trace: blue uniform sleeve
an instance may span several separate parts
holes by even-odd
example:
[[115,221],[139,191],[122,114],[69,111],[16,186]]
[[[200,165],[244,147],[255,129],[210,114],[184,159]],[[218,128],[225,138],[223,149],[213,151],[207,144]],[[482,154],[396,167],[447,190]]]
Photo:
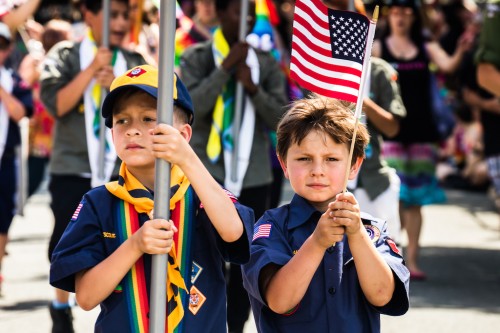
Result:
[[255,220],[254,214],[252,209],[246,206],[240,204],[236,201],[234,204],[240,218],[243,223],[244,228],[243,233],[237,241],[229,243],[224,241],[220,236],[209,220],[210,228],[215,235],[218,249],[225,261],[237,264],[243,264],[249,261],[249,246]]
[[395,280],[395,289],[392,298],[389,303],[382,307],[375,307],[383,314],[395,316],[402,315],[408,311],[409,307],[409,270],[406,268],[402,254],[394,242],[389,236],[387,230],[387,224],[385,221],[377,220],[372,220],[370,224],[381,231],[380,237],[376,242],[376,246],[378,251],[382,256],[392,270]]
[[283,266],[293,257],[293,252],[286,238],[285,226],[281,225],[273,217],[270,212],[266,212],[255,225],[250,250],[250,259],[248,263],[243,266],[243,282],[246,289],[251,296],[263,304],[267,305],[262,296],[259,286],[259,279],[261,270],[266,266],[270,264],[275,264],[279,266]]
[[[61,289],[71,292],[75,292],[75,274],[81,271],[95,266],[106,258],[106,254],[102,240],[102,230],[100,222],[101,218],[89,194],[86,194],[76,210],[69,224],[56,247],[52,256],[50,271],[50,284],[55,287]],[[101,202],[100,207],[104,207]],[[110,211],[109,206],[106,211]]]

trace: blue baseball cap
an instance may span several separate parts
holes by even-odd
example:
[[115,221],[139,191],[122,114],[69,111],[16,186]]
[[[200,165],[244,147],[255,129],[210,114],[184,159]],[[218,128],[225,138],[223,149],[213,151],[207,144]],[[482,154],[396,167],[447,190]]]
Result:
[[[105,98],[102,107],[102,115],[105,119],[105,123],[107,127],[112,128],[112,116],[113,106],[117,98],[123,90],[132,87],[139,89],[147,93],[156,99],[158,95],[158,71],[155,67],[148,65],[141,65],[131,69],[122,75],[115,78],[111,84],[110,91]],[[183,109],[189,116],[189,124],[191,125],[194,120],[194,110],[191,98],[186,88],[178,76],[174,73],[174,96],[173,104]]]

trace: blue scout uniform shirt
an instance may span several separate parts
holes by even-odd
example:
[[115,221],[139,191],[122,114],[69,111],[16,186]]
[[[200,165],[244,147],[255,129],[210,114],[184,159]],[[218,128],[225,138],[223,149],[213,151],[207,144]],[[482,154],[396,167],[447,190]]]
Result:
[[[248,291],[258,331],[262,333],[279,332],[296,333],[311,332],[334,332],[351,333],[380,331],[380,314],[401,315],[409,309],[409,273],[397,248],[388,236],[385,222],[377,219],[365,219],[366,215],[362,215],[363,223],[377,248],[394,273],[395,281],[395,290],[391,301],[383,307],[375,307],[366,300],[361,289],[353,260],[346,237],[343,241],[328,249],[309,286],[308,290],[299,304],[286,315],[275,313],[268,308],[259,289],[259,276],[262,268],[271,263],[281,266],[286,264],[314,231],[321,214],[302,197],[295,195],[290,204],[267,211],[255,226],[255,233],[259,232],[260,237],[255,236],[251,246],[250,261],[243,266],[243,274],[244,286]],[[259,225],[270,224],[270,233],[266,233],[269,227],[259,229]]]
[[[240,239],[233,243],[227,243],[222,240],[208,218],[204,210],[199,208],[196,217],[194,234],[192,240],[192,247],[193,273],[191,277],[184,277],[188,291],[193,284],[206,299],[200,306],[195,316],[185,304],[184,306],[184,332],[226,332],[226,291],[224,274],[222,270],[223,260],[234,262],[240,264],[245,263],[249,257],[249,245],[254,219],[252,210],[236,202],[235,205],[240,216],[244,222],[246,231]],[[53,255],[50,273],[50,283],[55,287],[72,292],[75,288],[75,274],[98,264],[116,250],[120,244],[118,237],[112,238],[119,233],[116,226],[117,220],[113,207],[119,199],[109,193],[105,187],[101,186],[90,191],[83,197],[80,207],[75,213],[56,248]],[[114,292],[101,303],[101,310],[95,325],[95,332],[131,332],[128,309],[126,299],[126,289],[122,292]],[[147,285],[147,293],[150,294],[151,255],[144,255],[144,263]],[[139,214],[140,226],[150,218],[145,214]],[[196,207],[201,207],[196,196]],[[126,284],[120,283],[122,288],[126,288]]]

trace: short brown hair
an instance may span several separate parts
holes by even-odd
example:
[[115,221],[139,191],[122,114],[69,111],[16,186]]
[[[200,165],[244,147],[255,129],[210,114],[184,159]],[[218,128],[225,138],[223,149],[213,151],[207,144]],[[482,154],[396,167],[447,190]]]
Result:
[[[314,94],[306,98],[293,102],[278,124],[277,133],[277,154],[282,160],[286,159],[288,150],[292,144],[300,144],[305,137],[312,131],[316,131],[327,134],[338,144],[346,144],[350,150],[356,120],[354,114],[354,104],[333,99]],[[358,125],[355,143],[351,163],[354,163],[358,157],[364,158],[364,151],[369,139],[369,134],[364,124],[359,123]]]

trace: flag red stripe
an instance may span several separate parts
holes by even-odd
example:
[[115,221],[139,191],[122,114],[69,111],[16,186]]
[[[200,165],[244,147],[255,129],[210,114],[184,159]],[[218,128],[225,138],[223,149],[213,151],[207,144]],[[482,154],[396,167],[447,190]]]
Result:
[[[354,75],[360,77],[362,72],[361,71],[351,67],[336,65],[325,63],[310,55],[310,50],[304,50],[296,43],[292,41],[292,46],[293,50],[298,52],[304,59],[316,66],[323,68],[327,68],[331,71],[345,73]],[[292,55],[293,58],[293,52]]]
[[309,48],[313,51],[330,58],[332,57],[332,53],[331,48],[328,50],[323,48],[312,42],[310,37],[304,35],[300,30],[296,29],[293,30],[294,39],[298,38],[299,39]]
[[[359,83],[357,83],[352,81],[326,76],[321,74],[313,71],[309,69],[297,60],[295,62],[294,60],[294,65],[298,67],[303,73],[327,84],[346,86],[347,87],[359,90]],[[293,57],[292,55],[292,59],[296,59]]]
[[296,73],[292,72],[291,71],[290,77],[299,83],[300,86],[307,89],[315,92],[319,94],[327,97],[341,99],[349,102],[356,103],[357,99],[357,96],[336,91],[329,90],[323,89],[306,81],[303,80],[296,75]]
[[[304,29],[308,31],[317,39],[325,43],[330,44],[330,37],[331,36],[322,34],[321,31],[316,30],[312,24],[308,21],[307,21],[305,17],[300,16],[296,15],[295,18],[295,22],[296,22],[301,25]],[[299,30],[295,28],[293,30],[293,36]],[[310,38],[305,39],[309,41]],[[328,29],[328,27],[325,28]]]
[[[328,16],[328,10],[326,6],[322,4],[318,8],[317,3],[318,2],[312,1],[300,1],[296,1],[295,5],[296,9],[299,9],[308,14],[311,18],[312,19],[317,22],[323,19],[322,17],[318,17],[315,12],[318,11],[325,15],[326,16]],[[296,20],[297,16],[298,15],[294,15],[294,20]],[[314,6],[316,10],[312,10]],[[325,28],[328,30],[328,27]]]

